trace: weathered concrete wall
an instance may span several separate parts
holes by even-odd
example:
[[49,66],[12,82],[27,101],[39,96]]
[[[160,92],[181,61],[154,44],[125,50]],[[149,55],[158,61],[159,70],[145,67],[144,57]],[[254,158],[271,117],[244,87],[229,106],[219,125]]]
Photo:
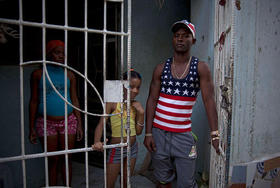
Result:
[[279,145],[280,139],[279,135],[280,129],[279,123],[280,119],[279,113],[280,103],[279,101],[280,91],[279,83],[280,77],[279,71],[280,67],[279,61],[280,23],[280,1],[276,0],[264,1],[252,0],[254,1],[241,1],[241,10],[236,12],[236,52],[234,66],[234,82],[232,132],[231,157],[231,164],[233,165],[271,157],[274,155],[279,155],[280,151]]

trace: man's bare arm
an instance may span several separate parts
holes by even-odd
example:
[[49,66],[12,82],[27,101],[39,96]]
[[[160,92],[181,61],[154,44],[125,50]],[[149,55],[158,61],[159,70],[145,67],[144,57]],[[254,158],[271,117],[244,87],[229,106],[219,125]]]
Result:
[[160,78],[163,68],[164,64],[163,63],[158,65],[157,66],[154,70],[152,80],[150,86],[149,94],[146,105],[146,136],[144,142],[144,143],[146,147],[150,152],[155,151],[155,145],[151,134],[152,132],[152,128],[153,120],[156,108],[156,106],[160,91]]
[[[208,65],[204,62],[200,62],[198,66],[198,70],[200,78],[200,85],[202,96],[208,119],[209,125],[211,131],[215,131],[218,130],[218,120],[217,115],[216,104],[214,98],[214,87],[212,79],[210,70]],[[218,154],[219,152],[219,140],[217,139],[215,140],[213,140],[212,143]]]

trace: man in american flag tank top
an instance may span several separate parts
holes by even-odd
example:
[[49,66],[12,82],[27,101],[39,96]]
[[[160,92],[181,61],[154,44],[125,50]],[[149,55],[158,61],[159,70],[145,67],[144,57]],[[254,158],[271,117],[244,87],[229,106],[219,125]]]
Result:
[[158,187],[172,187],[171,182],[177,177],[177,188],[196,188],[197,186],[194,178],[195,166],[195,162],[197,157],[196,148],[196,140],[191,131],[192,124],[191,121],[192,110],[199,92],[201,90],[202,97],[206,110],[209,123],[212,144],[219,155],[219,137],[216,106],[214,99],[214,88],[213,83],[208,65],[190,54],[191,48],[196,41],[195,34],[195,26],[186,20],[175,22],[172,26],[173,37],[172,41],[174,52],[173,57],[168,59],[164,63],[158,64],[154,70],[152,80],[150,86],[149,96],[146,105],[146,133],[144,143],[146,147],[152,154],[152,161],[154,168],[154,175],[158,182]]

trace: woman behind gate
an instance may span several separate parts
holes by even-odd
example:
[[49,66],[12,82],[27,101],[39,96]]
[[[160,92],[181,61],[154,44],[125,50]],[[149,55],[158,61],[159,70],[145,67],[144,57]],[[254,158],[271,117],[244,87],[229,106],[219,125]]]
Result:
[[[65,102],[59,97],[46,78],[46,114],[47,150],[49,152],[61,150],[65,150]],[[32,72],[31,81],[31,96],[29,106],[29,114],[30,128],[29,139],[32,144],[37,144],[37,135],[43,147],[44,147],[44,119],[43,80],[43,70],[41,68]],[[64,91],[67,86],[67,101],[73,104],[74,106],[79,107],[79,104],[76,91],[76,79],[72,71],[67,71],[67,83],[65,85],[64,70],[62,67],[50,64],[47,65],[47,70],[52,82],[60,94],[65,97]],[[82,139],[83,135],[80,113],[69,105],[67,105],[68,143],[68,149],[74,149],[75,141],[79,141]],[[58,166],[62,166],[61,170],[64,186],[66,183],[65,158],[63,154],[59,156],[52,156],[48,157],[49,184],[52,185],[57,185],[58,181]],[[64,43],[59,40],[52,40],[48,42],[46,49],[47,60],[63,64],[64,62]],[[71,187],[72,171],[71,155],[69,155],[69,184]]]

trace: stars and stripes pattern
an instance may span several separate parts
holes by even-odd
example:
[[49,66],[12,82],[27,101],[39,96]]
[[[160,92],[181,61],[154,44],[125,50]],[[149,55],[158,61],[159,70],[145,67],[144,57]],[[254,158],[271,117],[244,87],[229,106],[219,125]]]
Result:
[[168,59],[165,64],[161,77],[161,87],[160,94],[157,105],[154,119],[153,126],[167,131],[176,132],[184,132],[191,131],[191,121],[192,109],[196,101],[197,95],[200,90],[198,70],[197,71],[198,62],[198,58],[192,57],[190,64],[190,68],[188,73],[186,77],[182,79],[173,78],[171,71],[172,58]]

